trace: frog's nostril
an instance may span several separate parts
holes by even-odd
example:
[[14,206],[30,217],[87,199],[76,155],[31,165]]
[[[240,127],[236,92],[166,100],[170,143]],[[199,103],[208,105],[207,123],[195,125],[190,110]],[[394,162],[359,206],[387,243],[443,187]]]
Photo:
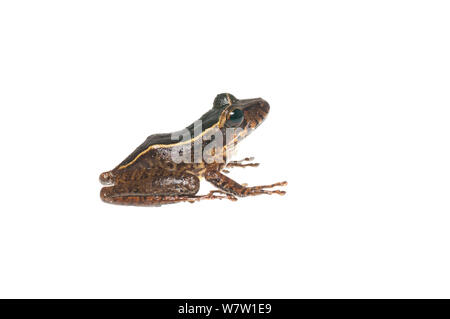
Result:
[[268,113],[270,109],[269,103],[262,99],[260,99],[259,104],[260,108],[266,113]]

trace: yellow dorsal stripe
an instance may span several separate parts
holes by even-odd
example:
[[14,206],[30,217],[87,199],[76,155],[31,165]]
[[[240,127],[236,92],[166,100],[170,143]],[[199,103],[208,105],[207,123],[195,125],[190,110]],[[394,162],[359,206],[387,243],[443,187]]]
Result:
[[133,160],[126,164],[119,167],[119,169],[123,169],[131,165],[139,158],[143,155],[150,151],[151,149],[158,148],[167,148],[186,144],[191,143],[195,141],[204,135],[212,129],[217,127],[218,123],[215,124],[202,132],[202,133],[195,137],[189,140],[172,144],[158,144],[150,145],[147,149],[143,151],[134,158]]

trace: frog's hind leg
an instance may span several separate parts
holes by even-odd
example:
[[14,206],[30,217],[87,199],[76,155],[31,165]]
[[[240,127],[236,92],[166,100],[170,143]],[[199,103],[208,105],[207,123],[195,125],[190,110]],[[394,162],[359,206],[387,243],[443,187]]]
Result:
[[253,196],[263,194],[276,194],[283,195],[287,192],[280,190],[266,190],[269,188],[273,188],[279,186],[286,186],[287,182],[285,181],[267,185],[249,187],[244,184],[240,184],[228,177],[224,175],[220,172],[215,170],[208,170],[205,175],[205,179],[220,189],[226,192],[240,197]]
[[145,180],[123,183],[102,188],[100,194],[101,199],[105,202],[113,204],[141,206],[160,206],[164,204],[168,204],[182,202],[194,202],[206,199],[223,199],[236,200],[235,197],[220,190],[212,191],[208,194],[204,195],[196,196],[199,189],[200,182],[197,176],[185,173],[166,176],[153,176]]
[[102,172],[104,173],[100,174],[99,179],[100,183],[104,185],[112,185],[113,183],[114,175],[112,171],[108,171],[106,172]]
[[[208,194],[204,195],[198,195],[194,197],[195,201],[199,201],[203,199],[225,199],[225,198],[232,201],[237,201],[237,198],[234,196],[233,195],[221,190],[211,190]],[[216,194],[222,194],[220,195],[214,195]]]
[[[219,190],[215,190],[205,195],[180,196],[176,195],[114,195],[111,189],[113,187],[104,187],[101,191],[101,199],[105,202],[113,204],[123,205],[142,206],[153,206],[157,207],[166,204],[170,204],[182,202],[186,202],[193,203],[201,200],[222,199],[228,199],[234,201],[238,199],[232,195],[231,195]],[[217,194],[224,194],[222,195],[215,195]]]

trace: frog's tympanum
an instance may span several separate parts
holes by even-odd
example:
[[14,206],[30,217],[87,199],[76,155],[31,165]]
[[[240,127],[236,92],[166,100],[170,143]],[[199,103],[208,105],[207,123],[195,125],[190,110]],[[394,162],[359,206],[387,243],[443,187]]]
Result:
[[[277,194],[284,195],[285,191],[269,189],[278,186],[285,186],[288,182],[282,182],[266,185],[249,187],[245,184],[240,184],[223,174],[229,173],[228,169],[235,167],[258,166],[258,163],[245,163],[253,160],[253,158],[246,158],[240,161],[228,161],[229,156],[235,145],[263,122],[269,111],[269,104],[261,98],[239,100],[229,93],[218,94],[214,101],[213,107],[198,120],[182,131],[165,134],[155,134],[148,137],[142,144],[114,169],[100,174],[100,182],[107,186],[102,188],[100,195],[102,200],[108,203],[129,205],[158,206],[165,204],[181,202],[193,202],[205,199],[227,199],[235,201],[239,197],[243,197],[264,194]],[[204,195],[198,195],[201,177],[219,188]]]

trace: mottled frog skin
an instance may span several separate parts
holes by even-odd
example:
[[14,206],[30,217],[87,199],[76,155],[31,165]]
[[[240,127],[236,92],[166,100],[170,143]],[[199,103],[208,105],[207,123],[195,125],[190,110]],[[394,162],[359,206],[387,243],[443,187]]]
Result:
[[[184,130],[172,133],[151,135],[124,160],[112,170],[100,174],[100,182],[107,186],[102,188],[100,195],[102,200],[108,203],[128,205],[147,206],[160,206],[164,204],[183,202],[193,202],[205,199],[227,199],[235,201],[239,197],[267,194],[277,194],[284,195],[285,191],[268,189],[278,186],[285,186],[288,182],[283,182],[266,185],[249,187],[244,184],[240,184],[225,175],[229,168],[235,167],[258,166],[257,163],[242,163],[254,159],[250,157],[240,161],[228,161],[229,153],[238,142],[247,136],[263,122],[267,116],[270,108],[268,103],[263,98],[245,99],[239,100],[229,93],[221,93],[215,99],[212,108],[197,121],[190,125]],[[202,178],[219,188],[205,195],[197,195]]]

